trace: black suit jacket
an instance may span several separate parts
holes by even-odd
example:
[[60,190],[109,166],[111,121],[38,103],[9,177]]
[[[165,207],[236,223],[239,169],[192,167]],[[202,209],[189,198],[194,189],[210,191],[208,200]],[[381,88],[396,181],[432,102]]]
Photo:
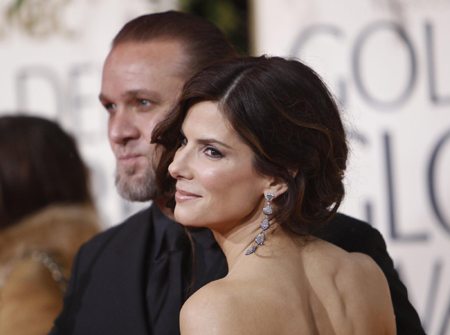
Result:
[[[193,277],[192,265],[189,260],[190,246],[181,227],[165,217],[155,205],[131,217],[127,221],[100,234],[84,245],[80,250],[74,263],[72,275],[64,301],[64,307],[49,335],[76,335],[123,334],[144,335],[149,334],[162,335],[179,334],[178,315],[183,303],[188,296]],[[396,319],[398,334],[419,335],[424,334],[418,315],[408,300],[406,288],[401,282],[386,249],[385,243],[379,232],[366,223],[339,213],[329,224],[320,237],[350,252],[362,252],[372,257],[384,272],[389,283]],[[209,231],[193,234],[196,252],[196,276],[194,290],[211,281],[223,277],[227,271],[226,261],[219,247],[213,240]]]

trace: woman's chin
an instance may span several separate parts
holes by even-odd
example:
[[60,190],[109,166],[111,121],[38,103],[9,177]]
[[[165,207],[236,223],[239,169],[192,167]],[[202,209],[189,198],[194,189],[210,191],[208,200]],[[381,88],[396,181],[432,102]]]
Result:
[[177,207],[175,207],[174,214],[175,220],[181,224],[185,226],[202,227],[203,227],[201,224],[201,220],[190,214],[185,212],[184,210],[177,209]]

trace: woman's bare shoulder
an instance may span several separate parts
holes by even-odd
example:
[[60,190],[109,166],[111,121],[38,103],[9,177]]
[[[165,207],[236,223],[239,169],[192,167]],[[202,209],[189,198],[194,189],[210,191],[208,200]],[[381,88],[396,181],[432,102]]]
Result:
[[369,285],[373,287],[384,287],[389,295],[389,290],[387,285],[387,281],[382,271],[373,259],[366,254],[358,253],[350,253],[332,244],[322,240],[317,240],[307,246],[305,254],[307,258],[309,269],[314,271],[317,276],[330,276],[335,280],[338,287],[344,290],[347,288],[351,291],[362,289],[366,290]]
[[348,295],[350,295],[356,299],[359,297],[362,298],[373,298],[382,297],[390,300],[390,293],[387,281],[383,272],[372,258],[367,255],[360,253],[346,253],[347,257],[340,262],[340,268],[336,274],[336,281],[339,288]]
[[245,328],[246,322],[250,311],[245,309],[245,290],[235,283],[224,280],[218,280],[203,287],[190,297],[184,304],[180,313],[180,327],[182,335],[189,335],[194,334],[198,335],[207,334],[215,334],[219,335],[248,333]]
[[[369,326],[369,329],[376,330],[374,333],[379,334],[396,334],[395,317],[391,300],[389,287],[385,275],[373,259],[367,255],[360,253],[347,253],[348,257],[341,263],[342,265],[336,276],[336,283],[343,296],[349,314],[356,316],[355,327],[365,329]],[[360,318],[363,314],[367,318]]]
[[336,246],[324,241],[319,240],[307,247],[307,270],[310,274],[310,278],[315,291],[331,317],[336,321],[346,320],[343,324],[357,331],[352,333],[365,334],[365,329],[372,329],[374,334],[395,334],[395,318],[392,305],[389,288],[385,275],[373,259],[366,254],[358,253],[350,253]]

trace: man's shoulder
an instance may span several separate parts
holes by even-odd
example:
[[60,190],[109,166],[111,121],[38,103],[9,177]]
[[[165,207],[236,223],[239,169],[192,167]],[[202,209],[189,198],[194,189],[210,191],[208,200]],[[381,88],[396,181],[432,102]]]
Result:
[[117,242],[122,242],[127,240],[132,241],[136,236],[140,236],[148,231],[152,222],[152,206],[149,206],[126,219],[125,221],[100,233],[84,244],[82,248],[84,253],[95,253],[106,245]]
[[327,226],[328,229],[338,229],[343,227],[349,229],[353,232],[371,231],[375,230],[369,223],[342,213],[337,213],[330,221]]
[[55,328],[51,334],[65,334],[73,332],[77,334],[96,334],[111,333],[111,328],[114,333],[128,333],[124,329],[129,329],[129,333],[144,334],[146,327],[146,321],[139,310],[133,307],[128,309],[123,306],[140,306],[142,299],[145,295],[145,289],[142,285],[142,270],[146,264],[149,241],[152,237],[152,229],[154,217],[153,207],[149,207],[133,215],[122,223],[103,232],[93,238],[81,247],[75,260],[65,299],[63,311],[55,322]]
[[354,217],[349,216],[342,213],[337,213],[325,226],[323,230],[322,234],[327,235],[327,234],[350,235],[354,237],[369,235],[380,235],[379,231],[366,221],[363,221]]
[[365,248],[386,248],[385,242],[379,231],[366,222],[350,216],[341,213],[337,213],[324,227],[317,236],[350,252],[359,251],[361,242]]

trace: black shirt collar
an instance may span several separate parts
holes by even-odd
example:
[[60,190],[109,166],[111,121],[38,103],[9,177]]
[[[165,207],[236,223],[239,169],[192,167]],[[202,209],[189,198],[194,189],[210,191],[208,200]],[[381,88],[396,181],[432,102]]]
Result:
[[[190,247],[189,239],[184,227],[179,223],[172,220],[164,214],[156,204],[152,204],[153,225],[154,241],[154,254],[156,258],[161,252],[183,250]],[[193,228],[190,232],[195,241],[206,249],[218,246],[211,231],[206,228]]]

